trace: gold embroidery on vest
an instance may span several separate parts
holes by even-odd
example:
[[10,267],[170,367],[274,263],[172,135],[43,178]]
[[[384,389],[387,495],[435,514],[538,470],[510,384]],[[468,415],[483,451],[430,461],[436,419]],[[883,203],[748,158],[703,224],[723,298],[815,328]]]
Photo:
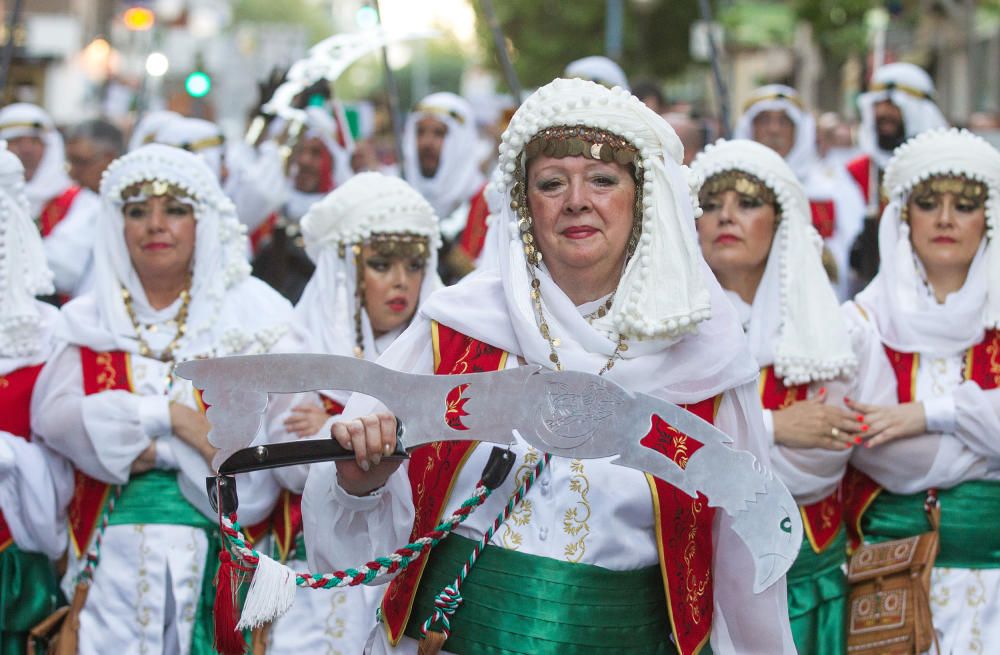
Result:
[[585,472],[583,463],[577,459],[570,462],[570,468],[573,474],[570,479],[569,486],[570,491],[578,494],[579,498],[574,507],[567,509],[564,516],[564,533],[577,540],[566,545],[564,549],[565,558],[568,562],[577,563],[581,561],[585,553],[586,547],[585,540],[590,532],[589,521],[592,511],[587,496],[589,492],[590,484]]
[[691,506],[691,524],[688,533],[688,541],[684,550],[686,597],[691,619],[697,626],[702,620],[698,599],[705,595],[710,573],[702,580],[698,580],[692,568],[692,561],[696,554],[696,539],[698,531],[698,515],[703,509],[703,504],[700,499],[693,502]]
[[111,353],[104,352],[96,354],[96,364],[101,367],[97,377],[97,383],[101,391],[115,388],[117,384],[116,377],[116,371],[114,367]]

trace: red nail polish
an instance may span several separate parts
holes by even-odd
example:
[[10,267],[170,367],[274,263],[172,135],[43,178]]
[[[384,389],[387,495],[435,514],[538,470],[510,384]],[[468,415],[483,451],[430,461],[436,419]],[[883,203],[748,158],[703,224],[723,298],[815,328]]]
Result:
[[858,436],[854,438],[854,443],[858,445],[862,444],[863,440],[860,436]]
[[856,420],[863,423],[865,421],[865,417],[864,416],[859,414],[858,416],[857,414]]
[[869,430],[869,426],[866,424],[865,424],[861,426],[861,431],[864,432],[868,431]]
[[819,390],[819,393],[822,394],[826,392],[826,391],[825,387],[821,387]]
[[845,395],[843,398],[845,402],[851,402],[851,399]]

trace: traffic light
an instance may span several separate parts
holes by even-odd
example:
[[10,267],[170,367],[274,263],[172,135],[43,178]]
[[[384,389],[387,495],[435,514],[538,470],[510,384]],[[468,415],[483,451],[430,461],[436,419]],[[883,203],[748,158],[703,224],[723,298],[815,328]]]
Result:
[[207,95],[211,88],[211,79],[208,74],[199,70],[191,72],[186,78],[184,85],[187,93],[192,97],[197,98],[201,98]]
[[151,30],[155,22],[155,15],[153,11],[147,7],[141,6],[131,6],[123,13],[123,21],[127,29],[131,31],[146,31]]
[[377,26],[379,22],[379,17],[377,9],[371,5],[365,4],[358,9],[355,18],[357,25],[361,28],[365,30],[373,28]]

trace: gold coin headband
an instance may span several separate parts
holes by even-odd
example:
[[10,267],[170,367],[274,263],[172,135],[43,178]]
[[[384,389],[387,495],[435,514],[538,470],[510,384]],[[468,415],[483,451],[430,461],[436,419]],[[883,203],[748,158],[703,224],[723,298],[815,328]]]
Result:
[[418,104],[414,109],[415,113],[435,114],[445,116],[449,116],[460,125],[464,124],[466,119],[461,113],[455,110],[435,105]]
[[367,243],[379,255],[385,257],[420,258],[427,258],[429,251],[429,240],[427,236],[405,233],[377,233],[371,235]]
[[775,193],[758,178],[745,172],[737,170],[729,170],[711,176],[702,186],[699,196],[700,203],[705,204],[710,197],[732,190],[742,195],[759,199],[766,203],[777,206]]
[[126,202],[133,198],[147,198],[161,196],[171,196],[178,199],[187,198],[192,198],[191,193],[177,185],[165,180],[146,180],[131,185],[125,188],[121,194],[121,199]]
[[582,156],[589,159],[607,162],[616,162],[621,165],[633,164],[637,168],[641,168],[641,157],[637,148],[620,136],[600,129],[582,126],[554,126],[541,131],[530,140],[524,150],[525,162],[539,156],[559,158],[574,156]]
[[951,193],[964,199],[975,201],[981,203],[985,201],[988,193],[986,185],[981,182],[960,176],[937,176],[920,182],[914,186],[909,197],[914,198],[935,194]]
[[799,97],[782,92],[777,92],[753,97],[744,104],[743,111],[746,112],[755,104],[771,100],[786,100],[792,103],[801,111],[805,110],[803,103]]

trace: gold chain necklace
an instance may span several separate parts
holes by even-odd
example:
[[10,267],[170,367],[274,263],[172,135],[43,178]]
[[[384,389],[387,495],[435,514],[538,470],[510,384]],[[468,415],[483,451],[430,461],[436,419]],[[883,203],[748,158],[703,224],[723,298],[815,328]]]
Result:
[[[541,299],[540,280],[532,274],[531,287],[531,296],[541,333],[548,343],[550,350],[549,360],[555,365],[555,370],[559,371],[563,370],[557,350],[559,344],[558,339],[553,338],[544,316]],[[615,350],[597,375],[601,376],[612,368],[617,360],[628,348],[624,335],[619,335]]]
[[142,335],[142,327],[137,319],[133,305],[133,299],[129,291],[123,285],[120,289],[127,314],[135,330],[139,345],[139,354],[145,357],[153,358],[165,363],[172,363],[174,359],[174,351],[186,332],[186,324],[191,297],[189,289],[190,285],[190,280],[188,286],[180,292],[180,297],[182,301],[175,319],[177,330],[174,337],[158,356],[153,356],[152,350]]
[[583,319],[592,324],[594,320],[604,317],[611,308],[615,295],[614,291],[602,305],[592,312],[583,315]]

